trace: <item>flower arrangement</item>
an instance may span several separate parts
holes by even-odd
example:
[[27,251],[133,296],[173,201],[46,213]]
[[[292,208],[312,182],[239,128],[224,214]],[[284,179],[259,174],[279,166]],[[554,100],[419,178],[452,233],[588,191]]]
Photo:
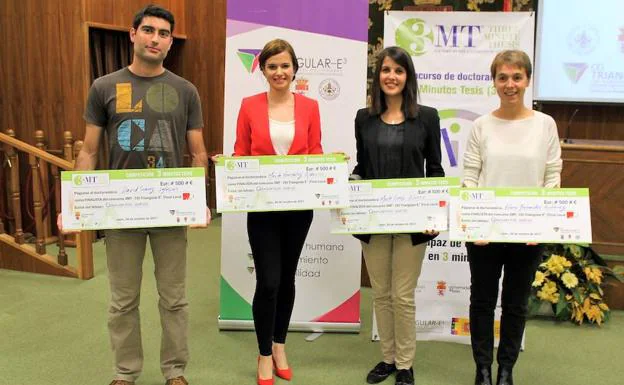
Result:
[[579,325],[586,321],[599,325],[608,320],[610,310],[603,298],[604,293],[601,287],[605,274],[611,275],[622,281],[622,273],[609,268],[601,257],[588,247],[573,245],[553,244],[555,245],[547,245],[544,256],[544,262],[539,265],[533,284],[533,294],[530,298],[529,305],[529,312],[534,315],[543,302],[551,305],[557,319],[564,320],[571,320]]

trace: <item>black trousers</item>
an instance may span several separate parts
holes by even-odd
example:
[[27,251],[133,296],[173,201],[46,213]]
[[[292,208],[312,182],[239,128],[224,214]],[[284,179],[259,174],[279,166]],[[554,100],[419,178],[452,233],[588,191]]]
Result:
[[493,361],[494,331],[494,313],[498,296],[499,282],[503,268],[504,272],[501,301],[502,311],[500,330],[500,340],[497,356],[497,363],[501,366],[512,368],[518,357],[525,326],[528,309],[528,300],[536,271],[542,259],[543,246],[529,246],[525,244],[499,243],[493,243],[483,246],[477,246],[471,243],[466,243],[471,274],[470,321],[471,341],[474,359],[477,365],[484,366],[490,366]]
[[256,287],[252,305],[252,309],[256,334],[261,355],[267,356],[272,354],[272,342],[285,343],[288,328],[295,300],[295,276],[300,255],[313,218],[313,210],[303,211],[267,212],[256,212],[248,213],[247,220],[247,229],[255,266],[256,276]]

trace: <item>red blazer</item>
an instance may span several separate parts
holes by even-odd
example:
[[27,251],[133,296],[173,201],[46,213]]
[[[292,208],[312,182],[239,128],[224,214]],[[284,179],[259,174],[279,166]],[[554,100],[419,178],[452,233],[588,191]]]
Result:
[[[234,155],[239,156],[276,155],[270,136],[268,110],[268,97],[266,92],[244,98],[240,108],[237,123],[237,133],[234,148]],[[313,154],[319,154],[323,153],[321,142],[320,115],[317,101],[299,94],[295,94],[295,132],[292,144],[288,152],[289,155]]]

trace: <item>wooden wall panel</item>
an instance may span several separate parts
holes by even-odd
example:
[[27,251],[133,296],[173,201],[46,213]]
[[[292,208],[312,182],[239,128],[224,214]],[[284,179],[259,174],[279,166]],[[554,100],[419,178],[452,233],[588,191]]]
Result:
[[[134,13],[148,2],[142,0],[1,0],[0,5],[0,35],[2,39],[0,46],[0,129],[14,128],[19,139],[34,145],[34,132],[38,129],[44,130],[49,150],[62,150],[63,131],[70,130],[76,140],[84,136],[84,122],[82,118],[88,86],[86,60],[86,37],[85,22],[98,22],[127,28],[131,26]],[[176,34],[185,34],[185,0],[165,0],[156,2],[171,10],[176,17]]]
[[[193,83],[197,87],[202,103],[202,109],[204,120],[204,140],[207,151],[211,154],[222,153],[223,146],[224,102],[225,54],[226,10],[227,0],[214,0],[210,2],[199,0],[186,0],[187,39],[184,45],[183,76]],[[214,169],[211,169],[209,177],[212,188],[210,207],[216,207],[214,196]]]
[[86,89],[88,81],[87,69],[85,65],[86,55],[85,31],[82,21],[84,17],[84,7],[76,6],[71,7],[61,4],[59,12],[60,31],[63,42],[59,47],[61,55],[58,65],[62,68],[61,75],[62,80],[61,89],[63,100],[63,120],[55,128],[53,137],[48,139],[50,149],[63,150],[63,131],[72,131],[74,139],[80,140],[84,137],[85,123],[82,117],[86,98]]
[[18,137],[30,143],[34,143],[34,132],[38,129],[43,129],[48,137],[54,137],[54,128],[64,124],[64,116],[63,107],[65,100],[62,89],[61,47],[66,44],[60,30],[59,12],[62,0],[39,1],[35,0],[8,0],[3,3],[1,29],[3,42],[0,57],[2,57],[1,93],[2,117],[0,129],[14,128]]
[[121,1],[115,0],[84,0],[85,17],[85,21],[113,25],[123,27],[130,27],[135,13],[147,4],[151,3],[160,5],[169,10],[174,14],[176,20],[175,31],[176,34],[186,34],[185,9],[185,0],[161,0],[157,1],[135,0],[125,0]]
[[224,66],[225,56],[226,8],[227,0],[215,0],[208,2],[201,0],[186,0],[187,39],[185,43],[183,69],[184,77],[196,85],[202,101],[202,109],[205,123],[204,134],[207,151],[217,153],[222,152],[223,139],[224,85],[225,70]]
[[26,106],[26,111],[28,122],[27,127],[19,127],[20,138],[34,144],[34,132],[40,129],[44,131],[48,137],[54,138],[58,137],[54,133],[58,123],[64,121],[63,106],[66,101],[62,92],[63,84],[60,46],[63,45],[60,30],[59,15],[63,0],[51,0],[43,2],[28,1],[26,10],[27,20],[25,35],[25,44],[29,57],[25,63],[27,79],[29,83],[30,96]]
[[[541,110],[550,115],[556,120],[561,138],[566,138],[566,132],[568,138],[579,139],[612,140],[624,140],[624,107],[615,105],[548,103],[541,104]],[[572,116],[578,108],[578,111],[570,123],[570,120]]]
[[600,253],[618,255],[624,255],[624,228],[621,224],[621,220],[624,215],[624,206],[622,202],[624,198],[624,142],[619,142],[619,147],[610,147],[589,144],[569,145],[563,144],[562,149],[563,168],[562,175],[562,187],[587,187],[590,191],[593,247]]
[[0,128],[4,131],[9,128],[19,129],[27,124],[27,115],[24,113],[29,96],[27,73],[25,63],[28,59],[24,38],[26,28],[25,17],[26,12],[23,1],[11,0],[3,3],[2,21],[0,23],[0,30],[2,34],[2,44],[0,44],[0,56],[2,76],[0,83],[0,105],[3,110],[0,114],[1,124]]

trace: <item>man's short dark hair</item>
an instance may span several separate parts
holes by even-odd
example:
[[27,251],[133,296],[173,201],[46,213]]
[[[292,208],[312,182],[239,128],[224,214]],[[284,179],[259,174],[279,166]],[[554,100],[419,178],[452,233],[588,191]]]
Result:
[[173,14],[169,11],[157,5],[150,4],[145,7],[135,14],[133,24],[133,28],[136,30],[142,22],[144,17],[155,17],[163,19],[169,22],[171,27],[171,33],[173,33],[174,27],[175,22]]

